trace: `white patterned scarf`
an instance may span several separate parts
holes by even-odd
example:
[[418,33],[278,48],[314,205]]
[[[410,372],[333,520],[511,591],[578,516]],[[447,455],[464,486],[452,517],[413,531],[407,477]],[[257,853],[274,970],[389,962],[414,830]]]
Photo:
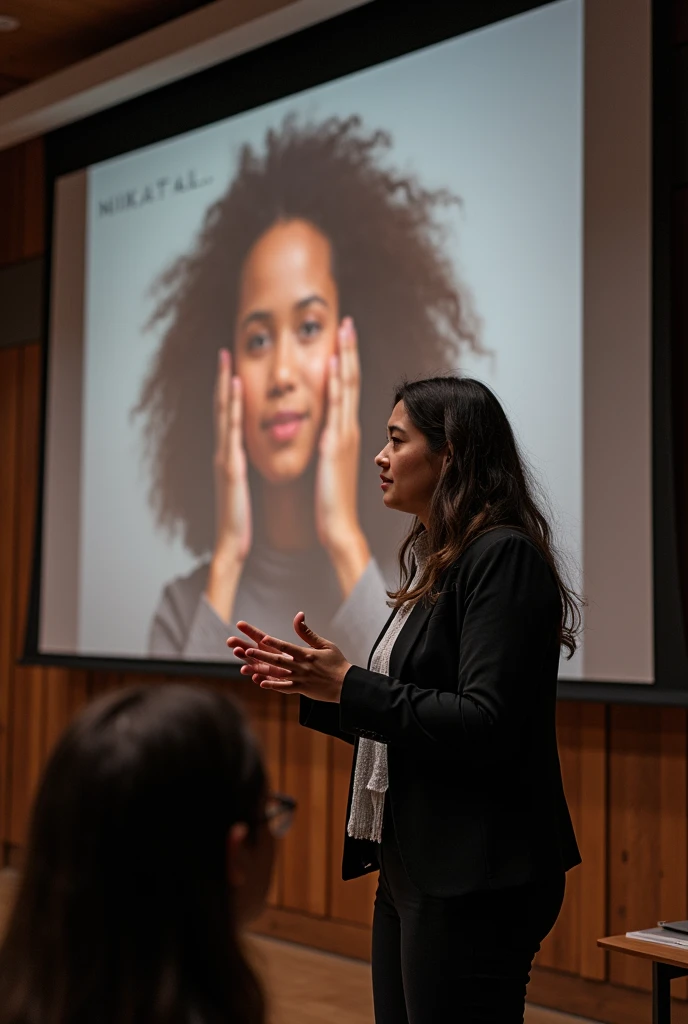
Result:
[[[388,764],[386,744],[367,738],[359,739],[354,775],[352,800],[347,832],[350,837],[381,842],[386,790],[388,789]],[[399,608],[373,653],[370,664],[371,671],[388,676],[391,652],[405,622],[413,608],[407,603]],[[422,533],[417,539],[412,550],[416,567],[410,587],[415,587],[420,580],[427,557],[427,545],[426,534]]]

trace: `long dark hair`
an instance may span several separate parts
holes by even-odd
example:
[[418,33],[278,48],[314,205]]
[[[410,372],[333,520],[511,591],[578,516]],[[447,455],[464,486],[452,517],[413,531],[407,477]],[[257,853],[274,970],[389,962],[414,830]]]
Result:
[[451,455],[433,495],[428,522],[428,545],[430,553],[424,572],[417,586],[411,590],[410,550],[425,528],[418,519],[400,549],[401,587],[388,595],[396,607],[407,601],[414,603],[423,599],[436,600],[439,578],[476,538],[497,527],[513,527],[525,533],[540,551],[553,572],[560,593],[562,609],[560,640],[569,657],[575,652],[581,625],[581,599],[566,581],[553,545],[551,528],[542,509],[544,499],[537,497],[537,488],[521,454],[507,417],[500,403],[489,388],[475,379],[450,375],[402,383],[395,391],[394,405],[401,401],[412,423],[426,438],[430,452],[439,453],[449,446]]
[[[330,242],[341,315],[353,316],[360,341],[362,389],[360,415],[364,446],[379,435],[379,395],[391,391],[400,364],[409,376],[437,373],[457,365],[463,351],[482,352],[471,296],[445,251],[450,213],[461,205],[458,196],[445,189],[428,190],[410,173],[401,174],[388,165],[393,138],[384,130],[365,131],[358,116],[303,123],[288,115],[280,126],[267,132],[263,147],[242,146],[235,176],[224,196],[209,210],[193,250],[173,263],[154,284],[155,307],[148,327],[163,329],[161,342],[133,414],[143,416],[145,450],[151,473],[149,499],[159,525],[172,534],[179,532],[187,548],[198,556],[211,552],[215,538],[214,503],[197,497],[213,493],[212,458],[213,445],[212,398],[218,347],[232,347],[241,269],[253,245],[275,222],[302,219],[316,227]],[[359,490],[362,521],[379,522],[375,467],[363,452]]]
[[262,991],[239,946],[227,873],[227,831],[234,822],[244,821],[256,828],[266,781],[256,744],[235,704],[217,693],[179,685],[137,686],[93,702],[67,730],[49,760],[34,807],[25,868],[0,955],[0,1023],[18,1024],[262,1024],[264,1013]]

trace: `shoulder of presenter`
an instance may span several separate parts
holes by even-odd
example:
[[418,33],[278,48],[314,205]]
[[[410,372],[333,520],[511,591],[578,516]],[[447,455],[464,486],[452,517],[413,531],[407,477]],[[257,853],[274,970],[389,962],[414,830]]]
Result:
[[520,531],[500,529],[478,538],[445,574],[438,598],[416,637],[403,632],[415,630],[409,617],[395,643],[410,644],[397,669],[392,652],[392,672],[385,676],[353,665],[345,675],[340,700],[340,729],[430,756],[455,756],[457,736],[463,737],[458,754],[467,756],[478,749],[486,756],[497,748],[504,757],[538,694],[547,695],[546,706],[555,700],[562,606],[556,579],[538,547]]
[[[426,653],[436,647],[446,652],[449,661],[470,659],[471,649],[491,647],[496,668],[502,658],[508,660],[510,649],[522,656],[526,645],[545,648],[554,644],[561,618],[561,598],[555,577],[544,556],[533,541],[518,529],[498,528],[487,532],[476,539],[442,575],[437,593],[419,638]],[[415,658],[405,658],[402,679],[428,687],[428,680],[413,680]],[[492,681],[499,686],[499,678]]]
[[505,621],[520,613],[525,605],[532,611],[529,619],[537,618],[540,611],[545,619],[561,616],[561,602],[555,577],[543,554],[525,533],[515,528],[500,527],[486,532],[475,540],[445,572],[440,588],[435,609],[440,602],[444,604],[451,595],[464,613],[469,612],[474,601],[489,618],[491,611]]

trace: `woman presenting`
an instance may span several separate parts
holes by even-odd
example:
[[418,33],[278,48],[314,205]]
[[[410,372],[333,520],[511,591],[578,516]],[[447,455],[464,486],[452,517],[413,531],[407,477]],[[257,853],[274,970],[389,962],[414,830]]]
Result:
[[556,690],[560,650],[573,654],[580,625],[579,601],[560,575],[547,521],[539,508],[507,418],[493,394],[480,383],[466,378],[440,377],[404,384],[396,394],[385,447],[378,455],[384,506],[414,514],[416,523],[400,551],[401,587],[389,595],[394,607],[365,668],[350,664],[338,648],[306,626],[302,611],[294,619],[294,630],[307,646],[288,643],[243,620],[227,643],[245,664],[240,670],[263,688],[301,695],[301,724],[355,743],[343,866],[345,880],[380,868],[373,927],[373,989],[377,1024],[431,1024],[452,1020],[514,1024],[522,1021],[532,959],[557,919],[563,900],[566,871],[581,861],[562,786],[555,727]]

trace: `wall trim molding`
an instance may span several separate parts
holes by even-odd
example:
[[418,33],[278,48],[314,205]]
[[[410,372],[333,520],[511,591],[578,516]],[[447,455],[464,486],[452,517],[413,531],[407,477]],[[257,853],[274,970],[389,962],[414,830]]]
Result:
[[246,4],[235,0],[216,1],[11,93],[0,100],[0,151],[200,71],[206,68],[364,4],[370,0],[296,0],[290,3],[278,0],[252,0]]
[[250,929],[254,933],[265,936],[291,942],[354,959],[370,961],[371,928],[364,925],[312,915],[303,912],[274,907],[268,907]]

